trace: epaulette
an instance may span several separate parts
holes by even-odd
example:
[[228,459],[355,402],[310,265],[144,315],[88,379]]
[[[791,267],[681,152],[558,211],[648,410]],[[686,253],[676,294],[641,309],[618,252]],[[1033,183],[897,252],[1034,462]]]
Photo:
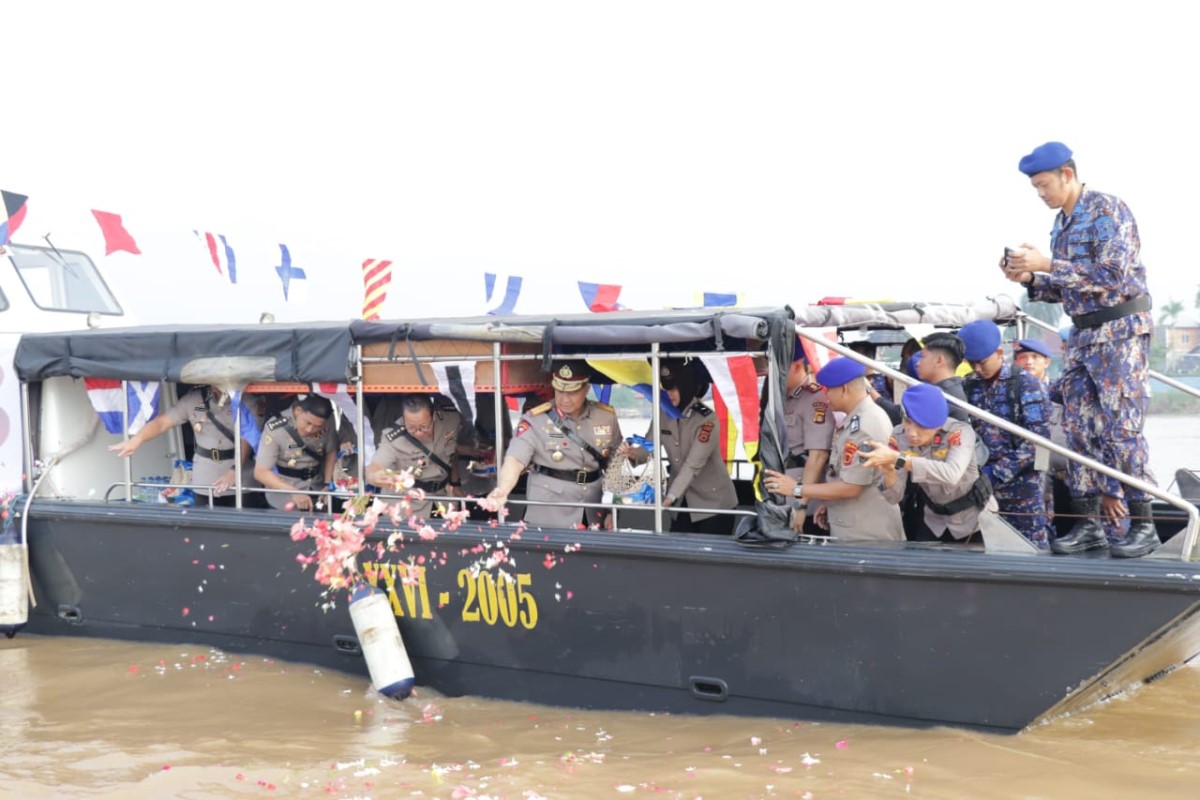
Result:
[[615,414],[615,409],[611,405],[598,401],[592,401],[595,407]]
[[552,408],[553,404],[550,400],[529,410],[527,413],[531,415],[538,415],[546,413]]
[[712,409],[703,403],[698,401],[691,406],[693,411],[701,416],[708,416],[713,413]]
[[403,434],[405,427],[394,427],[388,429],[384,432],[383,437],[386,441],[391,442]]
[[267,429],[274,430],[285,426],[288,424],[288,420],[282,416],[276,416],[267,423]]

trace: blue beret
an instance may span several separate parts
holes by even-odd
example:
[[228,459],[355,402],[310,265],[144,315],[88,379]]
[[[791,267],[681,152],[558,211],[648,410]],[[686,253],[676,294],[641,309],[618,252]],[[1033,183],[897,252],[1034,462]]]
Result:
[[1070,148],[1060,142],[1048,142],[1036,148],[1029,154],[1023,157],[1019,163],[1019,170],[1024,174],[1031,177],[1039,173],[1059,168],[1072,158],[1073,153]]
[[1002,335],[998,326],[992,320],[976,320],[962,327],[958,333],[964,344],[964,359],[970,362],[983,360],[992,354],[1000,347]]
[[923,350],[918,350],[917,352],[910,356],[908,360],[904,365],[904,370],[910,377],[919,378],[917,370],[917,365],[922,355]]
[[1037,339],[1022,339],[1017,341],[1014,350],[1014,355],[1027,351],[1039,354],[1049,358],[1053,357],[1049,347],[1043,342]]
[[839,387],[865,375],[866,369],[864,365],[854,359],[846,357],[839,357],[833,359],[818,371],[816,378],[818,383],[826,387]]
[[797,337],[794,348],[793,358],[793,362],[807,360],[804,350],[801,338]]
[[908,387],[904,392],[900,401],[908,417],[919,426],[929,429],[937,429],[945,423],[948,417],[948,403],[940,388],[927,383],[921,383]]

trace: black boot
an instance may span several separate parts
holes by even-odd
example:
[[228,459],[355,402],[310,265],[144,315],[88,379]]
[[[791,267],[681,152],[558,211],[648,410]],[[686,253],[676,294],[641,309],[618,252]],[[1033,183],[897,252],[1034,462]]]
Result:
[[1067,535],[1054,539],[1051,543],[1051,551],[1056,554],[1074,554],[1106,546],[1107,539],[1098,520],[1100,512],[1100,497],[1071,498],[1071,514],[1080,515]]
[[1131,520],[1127,537],[1125,542],[1111,546],[1111,556],[1122,558],[1134,558],[1144,556],[1152,552],[1159,546],[1160,542],[1157,531],[1152,519],[1151,501],[1128,502]]

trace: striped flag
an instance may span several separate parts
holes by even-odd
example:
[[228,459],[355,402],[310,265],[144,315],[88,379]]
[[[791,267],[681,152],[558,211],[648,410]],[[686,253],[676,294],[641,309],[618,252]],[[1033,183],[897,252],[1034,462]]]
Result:
[[380,318],[380,312],[387,297],[387,288],[391,281],[392,275],[392,262],[389,260],[365,259],[362,264],[364,290],[363,311],[363,320],[376,320]]
[[205,232],[194,231],[195,235],[203,242],[209,254],[210,259],[219,274],[227,274],[231,283],[237,284],[236,265],[236,257],[233,249],[229,244],[224,235]]
[[460,362],[433,362],[431,365],[436,377],[440,393],[452,399],[461,416],[465,425],[469,427],[473,425],[477,416],[475,389],[475,379],[476,361],[462,361]]
[[[330,400],[337,408],[342,417],[352,425],[356,424],[358,416],[358,409],[354,398],[348,394],[348,384],[338,383],[312,383],[313,392]],[[363,433],[364,451],[361,455],[362,459],[361,464],[368,464],[373,459],[375,448],[373,431],[368,414],[364,414],[363,425]]]
[[522,278],[518,276],[506,276],[502,282],[496,273],[484,272],[485,282],[487,315],[507,316],[513,313],[522,288]]
[[23,221],[26,213],[27,203],[27,196],[7,191],[0,191],[0,246],[7,245]]
[[758,380],[752,355],[725,356],[713,354],[700,356],[702,361],[713,379],[714,406],[720,428],[720,451],[728,466],[735,460],[739,439],[747,459],[753,462],[757,454],[760,425]]
[[158,415],[159,405],[160,383],[128,381],[125,397],[122,396],[122,380],[85,378],[84,383],[90,401],[108,433],[121,434],[127,401],[128,405],[130,435],[135,434]]
[[623,286],[612,284],[601,284],[577,281],[584,302],[589,310],[595,312],[607,312],[624,309],[617,301]]

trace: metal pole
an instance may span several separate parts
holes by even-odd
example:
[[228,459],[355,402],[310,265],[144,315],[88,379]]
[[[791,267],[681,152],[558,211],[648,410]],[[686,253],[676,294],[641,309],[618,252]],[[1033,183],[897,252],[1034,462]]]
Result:
[[[233,417],[235,484],[235,509],[243,509],[243,494],[242,490],[243,480],[243,463],[241,447],[242,437],[240,428],[241,410],[245,399],[244,394],[239,393],[239,401],[235,409],[230,396],[231,404],[231,413]],[[215,496],[211,490],[209,494],[211,509]]]
[[[949,395],[945,395],[948,403],[1007,432],[1030,441],[1036,445],[1061,455],[1070,460],[1120,481],[1181,510],[1187,514],[1188,520],[1184,533],[1183,561],[1192,560],[1200,526],[1200,513],[1194,505],[1140,479],[1130,476],[1033,433],[1011,422]],[[833,351],[876,369],[886,375],[907,385],[914,385],[920,382],[879,362],[861,355],[842,345],[832,342],[797,325],[796,331],[799,336],[822,345]]]
[[[129,417],[128,382],[123,379],[121,383],[123,397],[122,414],[123,426],[122,424],[123,441],[128,442],[130,437],[128,429]],[[126,487],[126,502],[132,502],[132,484],[133,480],[132,457],[124,459],[124,468]]]
[[663,495],[665,488],[662,472],[661,428],[661,390],[659,376],[661,372],[660,363],[660,347],[658,342],[652,342],[651,347],[651,369],[652,438],[653,452],[651,457],[654,470],[659,479],[654,496],[654,513],[655,533],[662,533]]
[[357,469],[357,495],[362,496],[365,492],[366,487],[365,474],[365,392],[364,371],[362,361],[362,346],[357,344],[355,348],[356,356],[355,373],[354,382],[356,386],[357,438],[357,444],[358,452],[356,461]]
[[26,493],[32,491],[35,470],[34,465],[35,460],[33,448],[33,438],[31,408],[28,384],[23,382],[21,386],[21,410],[23,422],[22,426],[25,455],[25,467],[23,480]]
[[493,342],[492,364],[494,372],[493,380],[495,438],[495,475],[498,482],[504,452],[503,431],[503,416],[507,411],[502,391],[502,381],[501,342]]

